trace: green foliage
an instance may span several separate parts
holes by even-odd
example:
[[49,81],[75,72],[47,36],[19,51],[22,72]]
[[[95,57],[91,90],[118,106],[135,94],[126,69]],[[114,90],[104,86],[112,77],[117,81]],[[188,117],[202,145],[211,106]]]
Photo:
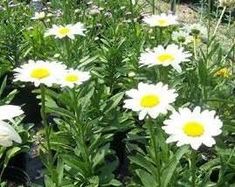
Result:
[[[0,77],[8,72],[31,59],[36,60],[50,60],[61,61],[70,68],[89,71],[92,79],[74,88],[44,87],[34,91],[41,100],[43,122],[44,126],[40,131],[43,140],[39,143],[41,159],[45,166],[45,187],[108,187],[112,186],[145,187],[171,187],[194,186],[202,187],[209,186],[233,186],[235,175],[234,126],[235,122],[234,71],[235,44],[224,48],[223,41],[212,35],[213,29],[211,22],[215,21],[210,12],[202,12],[202,20],[210,31],[207,37],[195,44],[189,43],[183,48],[193,54],[189,62],[180,64],[183,70],[180,74],[170,66],[165,67],[156,66],[149,68],[140,67],[139,62],[140,53],[149,48],[153,48],[159,45],[166,46],[174,42],[171,36],[172,32],[180,29],[180,25],[164,28],[151,28],[142,21],[142,14],[146,12],[146,7],[150,6],[152,12],[161,13],[154,4],[162,1],[140,1],[122,0],[116,1],[94,0],[91,6],[87,1],[77,0],[51,0],[49,4],[42,0],[46,15],[51,12],[53,16],[36,20],[32,19],[35,8],[23,1],[16,7],[11,7],[6,1],[0,2],[4,9],[0,13]],[[173,108],[199,106],[204,109],[214,109],[223,122],[223,133],[216,138],[217,146],[210,148],[201,147],[195,154],[188,146],[177,147],[166,143],[167,136],[162,129],[163,121],[168,118],[168,114],[159,116],[156,120],[139,121],[135,112],[123,109],[123,101],[125,97],[125,91],[135,87],[139,82],[156,83],[160,81],[177,90],[178,96]],[[44,36],[45,32],[55,24],[60,25],[73,24],[77,22],[85,23],[87,30],[85,37],[78,36],[73,40],[68,38],[58,39]],[[23,145],[0,150],[0,156],[6,156],[2,163],[6,167],[10,159],[22,151],[28,151],[30,142],[30,132],[31,126],[22,125],[22,119],[18,118],[12,125],[17,129],[23,140]],[[120,165],[119,154],[113,147],[113,138],[116,133],[126,134],[124,140],[120,139],[125,146],[128,162],[128,175],[123,178],[117,174]],[[3,94],[5,87],[18,85],[4,78],[0,90],[0,105],[9,104],[18,93],[17,88],[7,94]],[[218,73],[223,67],[230,71],[226,76]],[[201,1],[203,10],[209,7],[206,1]],[[228,30],[234,26],[232,22],[227,24]],[[91,14],[95,6],[99,13]],[[171,1],[175,7],[179,1]]]

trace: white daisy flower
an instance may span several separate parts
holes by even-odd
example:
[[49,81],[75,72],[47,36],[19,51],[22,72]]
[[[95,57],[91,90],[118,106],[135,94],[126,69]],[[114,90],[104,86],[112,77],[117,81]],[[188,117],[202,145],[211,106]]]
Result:
[[130,98],[125,100],[124,103],[124,108],[130,109],[136,112],[138,112],[139,116],[139,120],[143,120],[147,114],[148,115],[154,119],[158,117],[159,114],[166,114],[168,110],[172,109],[171,103],[173,103],[178,95],[175,91],[175,89],[168,89],[168,85],[164,85],[164,84],[160,82],[155,85],[154,84],[150,84],[142,83],[142,82],[138,84],[138,88],[136,89],[132,89],[126,92],[126,95],[130,97]]
[[177,20],[177,16],[170,14],[168,15],[164,13],[163,13],[159,15],[154,15],[148,16],[143,19],[143,21],[151,27],[166,27],[177,24],[178,23]]
[[71,88],[75,87],[74,86],[82,84],[83,82],[88,80],[90,77],[90,73],[88,72],[81,71],[72,69],[68,69],[70,70],[65,71],[63,75],[61,77],[58,83],[62,86],[60,87],[65,87],[67,86]]
[[83,24],[79,22],[75,24],[70,24],[65,26],[59,25],[60,26],[54,25],[53,24],[52,28],[48,29],[45,34],[44,36],[46,37],[49,36],[55,36],[55,38],[57,38],[61,39],[67,37],[71,39],[75,39],[75,35],[78,35],[85,36],[84,31],[86,31],[84,24]]
[[182,62],[186,62],[190,61],[189,57],[193,56],[188,52],[185,52],[183,47],[180,47],[174,44],[170,44],[172,45],[169,45],[165,48],[161,45],[151,50],[149,49],[142,53],[141,54],[139,62],[142,66],[146,66],[151,67],[157,65],[167,66],[171,65],[176,71],[181,72],[182,70],[180,66],[181,61]]
[[222,131],[221,132],[222,123],[218,116],[215,116],[215,111],[211,111],[207,110],[201,111],[201,107],[197,107],[192,111],[187,108],[180,108],[178,112],[176,111],[171,115],[169,119],[164,121],[165,126],[161,128],[163,128],[166,133],[170,135],[166,142],[169,143],[173,142],[177,142],[177,146],[181,146],[186,144],[190,144],[192,148],[196,150],[203,144],[208,147],[212,147],[216,143],[213,137],[219,135]]
[[5,146],[3,147],[8,147],[12,145],[14,141],[18,143],[22,143],[22,140],[20,136],[19,135],[12,126],[7,123],[3,121],[0,121],[0,145]]
[[40,84],[44,84],[50,87],[54,84],[56,84],[58,79],[64,72],[66,68],[66,66],[58,62],[52,61],[53,62],[45,61],[40,61],[42,60],[35,61],[31,60],[26,64],[25,64],[20,67],[15,69],[14,71],[16,72],[14,76],[15,76],[15,81],[30,82],[34,83],[34,84],[36,87],[40,85]]
[[11,120],[15,117],[23,114],[23,113],[22,109],[18,106],[12,105],[2,105],[4,106],[0,106],[0,121],[5,120]]
[[183,28],[187,31],[186,32],[190,33],[190,35],[194,36],[198,36],[202,38],[205,38],[207,35],[208,31],[206,27],[201,24],[197,23],[193,23],[195,24],[187,25]]
[[36,20],[40,20],[45,18],[46,17],[46,13],[43,11],[41,12],[35,12],[34,16],[30,19]]
[[180,43],[186,45],[193,42],[193,37],[191,35],[190,36],[188,32],[181,30],[177,31],[174,31],[172,34],[172,40],[178,43]]

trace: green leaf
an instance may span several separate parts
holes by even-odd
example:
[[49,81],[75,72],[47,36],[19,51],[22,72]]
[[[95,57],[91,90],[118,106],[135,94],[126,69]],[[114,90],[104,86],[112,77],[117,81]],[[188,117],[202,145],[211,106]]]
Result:
[[122,186],[122,183],[119,181],[115,179],[113,179],[107,184],[105,184],[101,185],[105,187],[106,185],[107,187],[114,186]]
[[6,86],[7,80],[7,76],[6,76],[3,81],[0,88],[0,98]]
[[116,108],[119,103],[123,97],[124,96],[124,92],[121,92],[115,95],[109,99],[107,104],[103,111],[104,111],[104,114],[106,114],[113,109]]
[[20,152],[21,150],[21,148],[19,147],[14,147],[10,149],[6,152],[6,156],[4,162],[4,167],[6,167],[10,159]]
[[87,172],[88,174],[87,168],[89,167],[87,167],[85,162],[81,161],[80,160],[79,158],[71,154],[72,155],[68,155],[65,154],[61,155],[62,160],[70,167],[75,171],[81,175],[85,178],[86,174]]
[[158,186],[156,182],[156,178],[155,178],[149,173],[144,170],[140,169],[137,169],[136,172],[141,181],[144,186],[145,187],[153,187]]
[[130,156],[129,158],[132,163],[137,165],[143,169],[144,169],[150,173],[154,174],[155,173],[156,173],[157,168],[154,167],[149,159],[151,158],[147,159],[145,156],[138,154],[134,156]]
[[182,156],[188,152],[189,152],[189,150],[187,146],[184,146],[182,147],[176,152],[174,156],[167,165],[163,171],[162,176],[163,181],[162,183],[162,187],[166,187],[168,186],[175,171],[180,159],[182,158]]
[[49,176],[46,175],[44,179],[45,185],[45,187],[56,187],[56,185]]

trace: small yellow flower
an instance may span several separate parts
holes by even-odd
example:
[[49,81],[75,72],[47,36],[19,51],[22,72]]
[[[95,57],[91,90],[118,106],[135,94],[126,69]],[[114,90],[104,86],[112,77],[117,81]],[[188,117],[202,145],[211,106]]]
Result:
[[220,77],[227,78],[231,76],[231,72],[228,68],[224,67],[226,68],[223,68],[219,70],[216,72],[215,72],[214,76]]

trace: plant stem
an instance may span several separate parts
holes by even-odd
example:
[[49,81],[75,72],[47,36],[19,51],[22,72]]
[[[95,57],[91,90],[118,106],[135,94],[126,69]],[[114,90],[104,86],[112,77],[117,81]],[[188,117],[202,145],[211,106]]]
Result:
[[221,14],[216,26],[214,31],[213,36],[215,36],[217,31],[222,19],[224,14],[226,10],[226,7],[224,7]]
[[152,0],[152,14],[155,14],[155,0]]
[[135,36],[137,33],[136,26],[134,18],[134,6],[132,2],[132,0],[130,0],[130,6],[131,16],[131,20],[134,32],[135,32]]
[[152,147],[154,152],[154,161],[156,165],[157,169],[157,177],[158,181],[156,182],[160,185],[158,186],[161,186],[161,177],[160,173],[161,175],[160,166],[160,160],[158,155],[157,146],[156,138],[155,138],[156,136],[154,126],[153,127],[154,123],[150,120],[152,119],[148,119],[147,125],[148,125],[150,137],[150,147]]
[[192,183],[192,187],[196,187],[196,153],[193,149],[192,151],[191,156],[191,169]]
[[[2,176],[4,172],[7,165],[7,163],[3,164],[3,167],[0,174],[0,183],[2,180]],[[6,150],[5,146],[4,148],[3,146],[1,149],[0,147],[0,158],[2,158],[3,154]]]
[[72,98],[74,102],[74,111],[76,123],[74,127],[73,125],[77,138],[79,138],[81,145],[82,146],[83,146],[84,153],[84,157],[83,158],[86,163],[87,167],[88,175],[91,176],[92,174],[92,165],[89,158],[89,151],[86,143],[85,132],[84,126],[82,124],[79,118],[79,113],[77,105],[76,106],[77,100],[76,90],[75,88],[71,90],[72,92]]
[[50,131],[51,131],[49,126],[47,122],[46,111],[46,98],[45,100],[46,94],[46,89],[44,85],[42,84],[40,84],[41,98],[41,114],[42,122],[45,132],[46,146],[47,156],[48,158],[46,159],[47,161],[48,170],[53,179],[54,179],[53,164],[53,157],[51,152],[50,139]]
[[[64,59],[66,63],[66,65],[71,65],[71,61],[70,56],[71,52],[70,47],[70,42],[68,38],[63,39],[62,41],[64,45],[65,51],[65,55],[64,53],[65,59]],[[62,49],[63,50],[64,52],[64,49]]]
[[197,61],[197,36],[193,36],[193,40],[194,52],[194,57]]
[[171,10],[174,15],[176,11],[176,0],[171,0]]

